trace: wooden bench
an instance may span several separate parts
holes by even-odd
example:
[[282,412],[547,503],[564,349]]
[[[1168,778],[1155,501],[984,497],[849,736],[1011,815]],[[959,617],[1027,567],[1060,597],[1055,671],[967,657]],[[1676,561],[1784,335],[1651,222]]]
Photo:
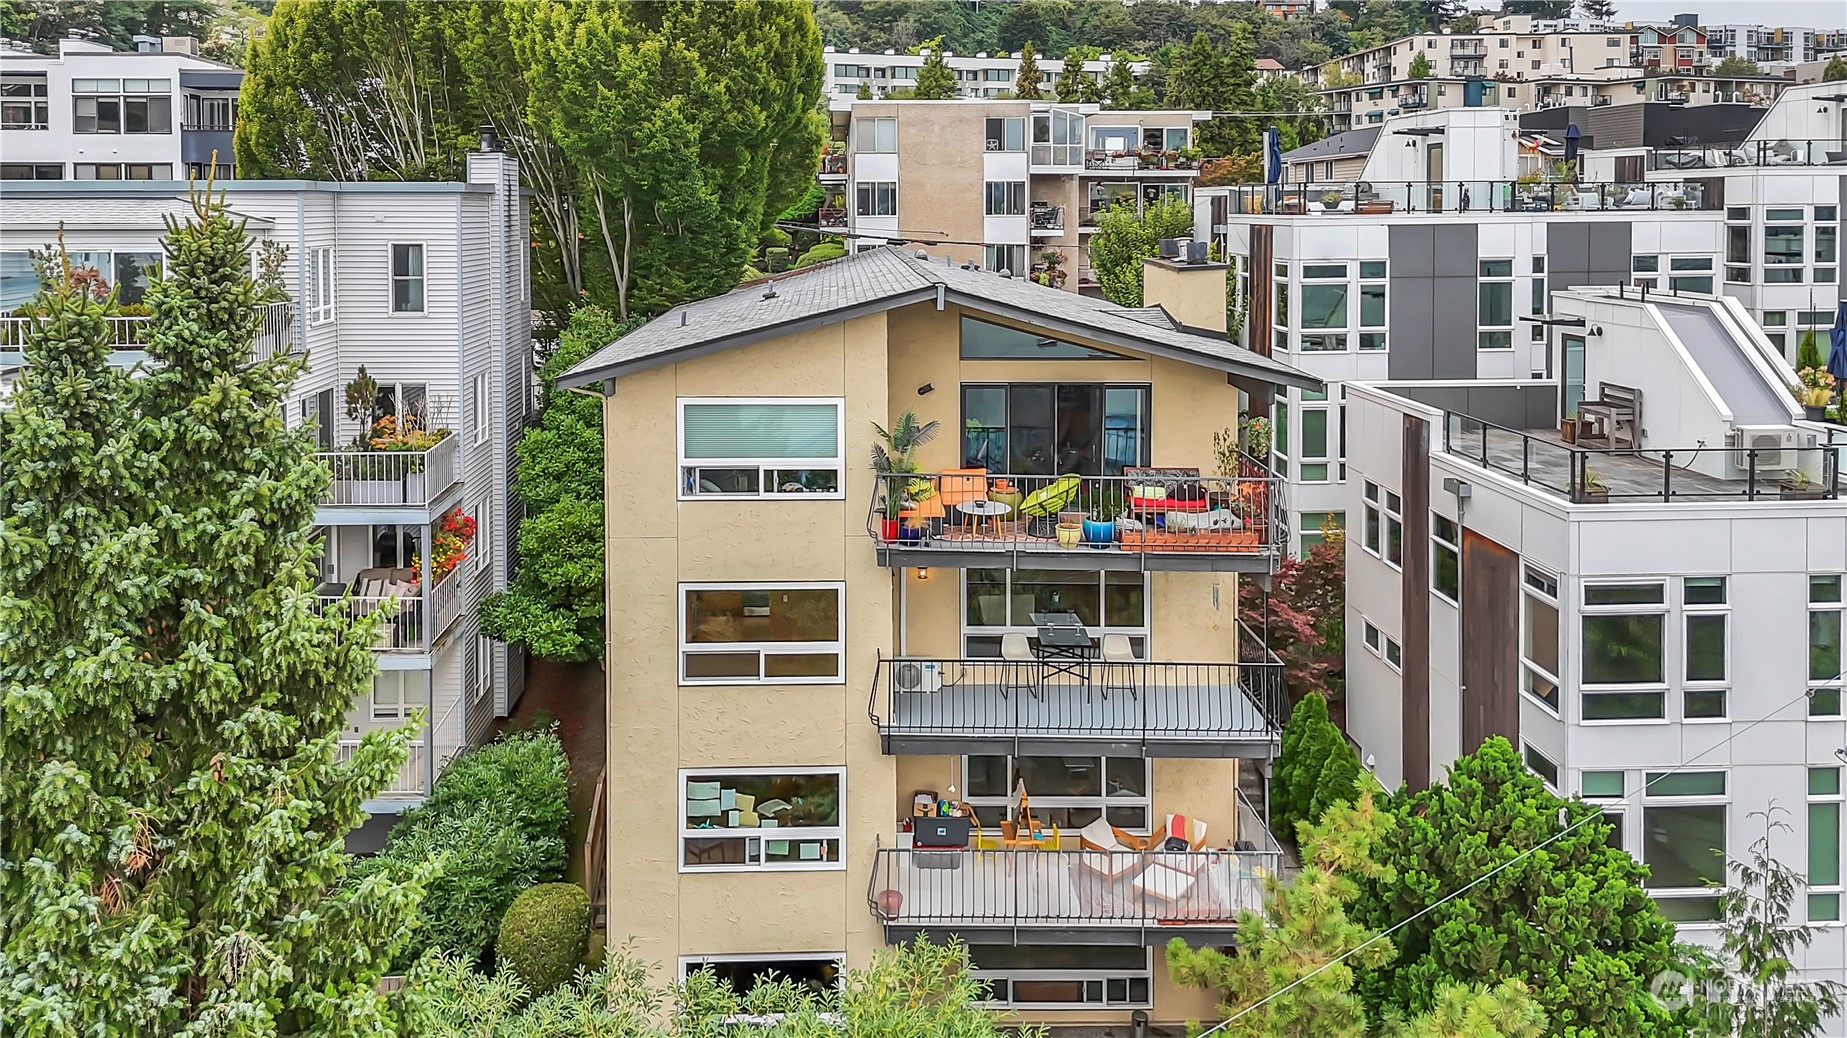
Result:
[[1642,405],[1642,393],[1639,389],[1605,382],[1600,385],[1600,398],[1581,403],[1578,408],[1580,424],[1576,442],[1581,446],[1633,450],[1639,447]]

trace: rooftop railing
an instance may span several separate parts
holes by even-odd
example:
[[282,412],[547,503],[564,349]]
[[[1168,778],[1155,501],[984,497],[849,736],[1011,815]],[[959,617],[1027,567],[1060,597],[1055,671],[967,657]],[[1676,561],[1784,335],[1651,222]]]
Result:
[[[1574,503],[1639,502],[1691,502],[1833,500],[1840,497],[1840,453],[1833,447],[1705,447],[1636,449],[1584,447],[1452,412],[1445,412],[1444,448],[1448,453]],[[1725,475],[1713,475],[1690,467],[1698,462],[1724,470]]]
[[1151,744],[1194,747],[1196,756],[1271,757],[1287,705],[1282,695],[1280,663],[1190,663],[1049,656],[1030,660],[987,658],[939,659],[924,657],[880,660],[871,689],[868,712],[892,753],[928,743],[1040,740],[1049,743],[1108,743],[1112,753],[1147,751]]
[[1201,939],[1222,941],[1242,912],[1262,909],[1264,879],[1282,866],[1277,852],[1216,850],[1183,851],[1081,850],[1075,833],[1062,834],[1056,849],[985,849],[999,834],[975,836],[973,849],[878,849],[868,888],[868,907],[888,931],[920,929],[972,932],[1049,930],[1108,943],[1162,943],[1193,930]]
[[1718,201],[1699,182],[1572,183],[1526,183],[1515,181],[1371,182],[1240,185],[1230,188],[1230,211],[1234,214],[1323,215],[1334,217],[1358,214],[1420,213],[1523,214],[1570,212],[1669,210],[1712,210],[1720,208]]
[[1726,145],[1702,146],[1696,143],[1654,148],[1648,154],[1649,170],[1679,172],[1687,170],[1760,167],[1847,166],[1847,138],[1753,141],[1734,146]]
[[397,505],[426,506],[438,501],[458,477],[458,438],[451,433],[424,451],[349,450],[323,451],[316,455],[332,469],[333,481],[325,504],[363,506]]
[[1163,557],[1272,557],[1288,542],[1280,503],[1285,483],[1264,465],[1244,456],[1237,476],[1201,476],[1196,469],[1143,469],[1123,475],[1039,475],[988,473],[981,469],[877,476],[866,525],[877,548],[961,556],[978,565],[1006,565],[1009,556],[1038,562],[1132,556],[1147,562]]

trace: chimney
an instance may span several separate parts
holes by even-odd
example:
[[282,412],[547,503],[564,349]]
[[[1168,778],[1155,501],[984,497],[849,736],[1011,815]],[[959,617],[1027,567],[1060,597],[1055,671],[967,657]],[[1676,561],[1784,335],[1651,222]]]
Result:
[[1208,261],[1208,244],[1187,239],[1168,239],[1161,242],[1164,254],[1171,246],[1172,254],[1143,258],[1143,303],[1148,306],[1161,305],[1175,319],[1187,327],[1221,333],[1227,330],[1225,303],[1229,265]]
[[496,153],[502,150],[500,142],[493,124],[483,124],[478,128],[479,140],[479,151],[483,153]]
[[200,53],[200,43],[198,39],[188,36],[167,36],[161,38],[159,48],[161,52],[171,54],[181,54],[197,57]]

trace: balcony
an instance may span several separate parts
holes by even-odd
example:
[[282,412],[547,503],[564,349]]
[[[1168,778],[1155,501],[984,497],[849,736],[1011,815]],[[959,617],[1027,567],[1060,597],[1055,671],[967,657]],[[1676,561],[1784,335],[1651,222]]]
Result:
[[324,507],[353,507],[422,512],[448,505],[459,480],[457,437],[448,433],[426,450],[341,450],[317,452],[317,457],[329,466],[333,479]]
[[845,208],[825,206],[818,209],[817,214],[817,224],[824,229],[837,229],[844,230],[847,226],[847,212]]
[[[419,593],[406,593],[386,595],[352,595],[353,587],[337,584],[323,585],[318,594],[317,610],[324,615],[368,616],[376,612],[385,612],[373,648],[382,653],[428,654],[462,611],[462,586],[466,575],[458,569],[437,581],[427,596]],[[415,573],[406,569],[393,572],[408,579]],[[362,576],[353,586],[363,586],[366,579]]]
[[1065,207],[1034,204],[1029,213],[1029,230],[1034,234],[1057,234],[1063,232]]
[[1455,212],[1481,215],[1653,211],[1662,210],[1715,211],[1722,207],[1719,197],[1699,181],[1661,181],[1593,183],[1524,183],[1516,181],[1400,182],[1373,181],[1362,183],[1327,183],[1292,185],[1243,184],[1229,189],[1231,213],[1342,217],[1353,213],[1378,215],[1399,212]]
[[999,843],[995,836],[975,836],[973,849],[932,850],[885,847],[877,851],[868,890],[868,907],[883,926],[888,942],[907,941],[922,933],[955,935],[970,943],[1049,943],[1061,940],[1089,944],[1160,946],[1177,937],[1201,946],[1233,944],[1240,912],[1261,910],[1264,878],[1282,866],[1277,852],[1212,850],[1167,852],[1081,850],[1074,834],[1064,834],[1053,849],[987,849]]
[[1091,150],[1086,152],[1084,165],[1087,170],[1126,172],[1194,172],[1199,168],[1199,160],[1195,157],[1184,157],[1181,153],[1164,151],[1157,148],[1143,148],[1129,151],[1113,151]]
[[1237,477],[1200,476],[1197,469],[1142,469],[1115,476],[1003,475],[974,470],[877,476],[866,524],[880,563],[889,566],[1009,567],[1246,572],[1270,572],[1288,541],[1279,504],[1284,482],[1254,460],[1244,458]]
[[[251,361],[260,362],[296,348],[300,341],[295,322],[295,304],[287,300],[257,305],[258,323],[251,350]],[[143,316],[111,316],[108,320],[112,347],[117,355],[111,362],[126,365],[146,358],[134,355],[145,351],[149,317]],[[0,364],[23,363],[20,353],[30,323],[43,319],[28,316],[0,315]]]
[[847,160],[845,154],[826,154],[821,157],[818,176],[824,179],[833,179],[844,178],[847,174]]
[[1734,147],[1722,146],[1701,147],[1697,143],[1676,147],[1657,148],[1649,152],[1649,170],[1654,171],[1680,171],[1715,168],[1760,167],[1847,166],[1847,137],[1797,140],[1751,141]]
[[867,706],[887,754],[982,754],[986,753],[1268,759],[1276,754],[1282,715],[1286,710],[1279,663],[1232,663],[1118,662],[1056,658],[1022,662],[992,658],[880,660]]
[[[396,774],[364,807],[370,814],[395,813],[416,806],[426,798],[435,778],[449,762],[465,748],[459,740],[459,700],[451,700],[440,719],[427,718],[417,737],[409,742],[407,758]],[[343,763],[350,761],[361,743],[358,738],[342,738],[337,745],[337,759]]]

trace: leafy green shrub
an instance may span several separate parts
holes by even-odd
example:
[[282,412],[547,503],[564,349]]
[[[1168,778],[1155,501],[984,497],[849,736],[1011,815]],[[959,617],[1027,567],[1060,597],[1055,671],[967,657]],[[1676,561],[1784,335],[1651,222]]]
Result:
[[1819,369],[1823,367],[1823,361],[1816,333],[1813,329],[1802,331],[1799,340],[1798,353],[1795,367],[1799,371],[1805,368],[1814,368]]
[[414,937],[397,962],[409,963],[431,948],[448,949],[478,961],[494,941],[508,906],[527,887],[563,878],[568,836],[569,765],[554,731],[547,730],[516,733],[452,761],[438,779],[430,797],[393,827],[380,854],[357,863],[350,876],[355,884],[376,873],[400,879],[428,860],[441,860],[441,874],[427,885]]
[[794,268],[803,268],[823,261],[841,258],[847,254],[843,244],[829,241],[821,243],[805,251],[795,263]]
[[[1330,723],[1325,698],[1318,693],[1309,693],[1297,702],[1282,732],[1280,753],[1271,789],[1272,803],[1271,807],[1272,823],[1276,832],[1294,842],[1296,823],[1307,818],[1312,792],[1307,800],[1297,798],[1297,788],[1313,788],[1302,786],[1302,773],[1307,770],[1304,761],[1304,742],[1323,725]],[[1318,768],[1306,781],[1312,783],[1319,773]]]
[[531,887],[514,899],[501,924],[496,945],[496,960],[499,970],[513,972],[538,996],[569,980],[582,960],[589,931],[591,905],[585,892],[573,883],[547,883]]

